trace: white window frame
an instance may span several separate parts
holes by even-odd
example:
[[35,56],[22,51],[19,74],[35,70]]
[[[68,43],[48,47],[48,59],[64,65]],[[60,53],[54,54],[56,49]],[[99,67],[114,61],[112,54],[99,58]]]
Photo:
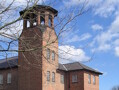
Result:
[[3,84],[3,76],[4,75],[0,74],[0,85]]
[[61,83],[64,84],[64,75],[62,73],[60,79],[61,79]]
[[92,75],[88,74],[88,84],[91,84],[91,76]]
[[50,81],[50,71],[47,71],[47,81]]
[[12,75],[13,74],[9,73],[7,75],[7,82],[9,85],[12,81]]
[[54,62],[55,58],[55,53],[56,52],[52,51],[52,59]]
[[78,75],[77,74],[73,74],[72,77],[72,83],[74,83],[78,82]]
[[52,72],[52,82],[55,82],[55,72]]
[[46,56],[49,61],[50,58],[50,50],[51,49],[47,48],[47,55]]
[[96,82],[96,76],[93,75],[93,83],[95,86]]

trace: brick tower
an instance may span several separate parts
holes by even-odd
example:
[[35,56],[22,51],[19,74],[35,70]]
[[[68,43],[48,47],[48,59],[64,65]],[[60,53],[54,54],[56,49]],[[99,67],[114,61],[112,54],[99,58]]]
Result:
[[[58,51],[58,42],[56,34],[54,30],[54,17],[57,16],[58,13],[59,12],[51,7],[42,5],[37,5],[37,6],[30,8],[26,10],[21,11],[20,14],[23,18],[23,30],[19,40],[19,50],[21,50],[21,52],[19,52],[18,59],[18,73],[19,71],[18,78],[18,90],[59,90],[58,88],[63,86],[61,85],[60,84],[60,73],[59,75],[57,71],[58,65],[58,55],[57,57]],[[57,81],[55,81],[55,78],[57,78]]]

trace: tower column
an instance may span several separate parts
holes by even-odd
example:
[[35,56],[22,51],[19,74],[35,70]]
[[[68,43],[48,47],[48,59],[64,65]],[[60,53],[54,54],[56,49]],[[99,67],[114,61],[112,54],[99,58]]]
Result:
[[31,12],[30,17],[30,27],[33,27],[33,14]]
[[49,17],[49,13],[47,12],[45,12],[45,25],[48,26]]
[[26,29],[27,27],[27,21],[24,17],[23,22],[23,29]]
[[40,12],[38,12],[38,24],[39,26],[41,21],[40,20]]

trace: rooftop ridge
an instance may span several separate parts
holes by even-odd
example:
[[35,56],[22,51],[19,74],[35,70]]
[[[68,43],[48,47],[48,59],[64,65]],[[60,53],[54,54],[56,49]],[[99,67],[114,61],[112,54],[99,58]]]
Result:
[[18,56],[13,56],[15,57],[3,58],[5,59],[0,59],[0,63],[3,63],[14,59],[18,59]]
[[66,70],[67,71],[69,70],[65,67],[66,66],[62,64],[63,66]]

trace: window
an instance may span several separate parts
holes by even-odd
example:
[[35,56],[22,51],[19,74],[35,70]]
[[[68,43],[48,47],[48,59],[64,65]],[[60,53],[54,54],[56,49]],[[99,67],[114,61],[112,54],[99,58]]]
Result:
[[49,15],[49,27],[52,27],[52,17],[53,16]]
[[7,78],[7,83],[11,83],[11,73],[8,73]]
[[3,76],[4,75],[0,74],[0,84],[3,84]]
[[52,82],[55,82],[55,74],[56,73],[52,72]]
[[96,79],[94,75],[93,78],[93,84],[96,84]]
[[37,15],[33,14],[33,21],[32,19],[33,23],[33,26],[36,26],[37,24]]
[[45,16],[46,15],[41,15],[40,18],[40,23],[41,25],[45,25],[45,18],[44,20]]
[[31,27],[30,26],[30,20],[28,18],[27,23],[27,28]]
[[47,71],[47,81],[50,81],[50,71]]
[[78,77],[75,73],[75,75],[72,75],[72,81],[73,83],[78,82]]
[[55,60],[55,53],[56,52],[52,51],[52,60]]
[[64,83],[64,75],[61,75],[61,83],[65,84]]
[[50,49],[47,49],[47,59],[50,59]]
[[89,73],[88,78],[88,83],[91,84],[91,75]]

